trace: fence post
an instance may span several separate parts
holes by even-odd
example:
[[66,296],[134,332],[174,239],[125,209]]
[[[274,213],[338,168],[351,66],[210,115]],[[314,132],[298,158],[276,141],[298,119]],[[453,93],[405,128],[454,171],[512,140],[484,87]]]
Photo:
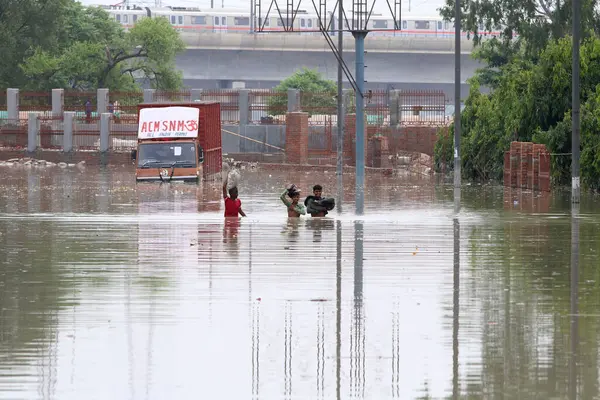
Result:
[[288,97],[287,102],[287,112],[297,112],[301,111],[300,96],[300,90],[296,89],[288,89],[287,96]]
[[101,88],[97,89],[97,111],[98,115],[108,112],[109,96],[109,89],[104,88]]
[[7,88],[7,115],[9,120],[19,120],[19,89],[11,88]]
[[238,97],[239,119],[239,127],[246,125],[250,123],[250,117],[249,113],[250,105],[250,101],[249,97],[250,91],[247,89],[240,89]]
[[191,100],[194,101],[200,101],[202,98],[202,89],[191,89]]
[[73,151],[73,133],[75,112],[64,112],[64,119],[63,123],[64,127],[63,142],[63,152],[67,153]]
[[389,107],[390,117],[390,126],[393,127],[397,126],[400,122],[400,90],[390,90],[390,103]]
[[109,148],[110,123],[111,113],[102,113],[100,117],[100,146],[99,151],[102,153],[108,152]]
[[35,152],[38,146],[38,141],[40,126],[40,122],[38,118],[38,113],[34,112],[30,112],[28,115],[28,137],[27,152],[31,153]]
[[150,103],[154,102],[154,99],[156,90],[154,89],[144,89],[143,94],[143,99],[144,103]]
[[60,117],[63,115],[64,105],[64,89],[52,89],[52,116],[56,118],[56,117]]

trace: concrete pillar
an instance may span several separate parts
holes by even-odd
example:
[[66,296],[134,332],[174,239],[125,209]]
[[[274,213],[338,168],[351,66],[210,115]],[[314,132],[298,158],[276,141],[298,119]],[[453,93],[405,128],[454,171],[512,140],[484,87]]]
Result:
[[202,100],[202,89],[191,89],[191,100],[193,101]]
[[100,119],[100,145],[99,152],[108,152],[109,148],[109,142],[111,114],[109,113],[102,113]]
[[7,88],[7,115],[9,120],[19,120],[19,89],[11,88]]
[[286,132],[285,151],[287,163],[294,164],[308,164],[308,128],[309,114],[302,112],[291,112],[286,114]]
[[64,107],[64,89],[52,89],[52,116],[55,117],[59,117],[63,115]]
[[248,89],[240,89],[239,92],[238,102],[239,108],[239,126],[250,124],[250,106],[249,102],[250,100],[249,96],[250,92]]
[[97,112],[99,116],[103,113],[107,113],[108,111],[109,97],[109,89],[102,88],[98,88],[100,89],[97,89]]
[[287,111],[291,113],[301,111],[300,96],[300,91],[297,89],[288,89],[288,106]]
[[31,153],[36,151],[38,146],[38,142],[40,126],[40,122],[38,118],[38,113],[30,112],[28,115],[28,140],[27,151]]
[[398,125],[401,120],[400,105],[400,90],[390,90],[390,104],[389,108],[390,112],[390,126],[394,127]]
[[67,153],[73,151],[73,132],[74,128],[75,112],[64,112],[64,123],[63,148],[63,152]]
[[144,103],[150,103],[154,102],[154,99],[156,90],[154,89],[144,89],[143,94],[143,99]]

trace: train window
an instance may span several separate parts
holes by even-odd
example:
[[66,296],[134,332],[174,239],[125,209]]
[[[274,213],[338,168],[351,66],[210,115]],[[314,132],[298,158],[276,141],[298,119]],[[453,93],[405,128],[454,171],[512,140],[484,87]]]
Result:
[[218,25],[216,26],[220,25],[220,19],[219,17],[215,17],[214,20],[214,25]]
[[192,16],[191,19],[191,23],[197,25],[205,25],[206,23],[206,17],[204,16]]
[[428,21],[415,21],[415,29],[430,29],[430,22]]
[[478,25],[478,29],[481,31],[485,30],[484,29],[484,25],[485,24],[481,23]]
[[235,17],[234,20],[234,24],[237,25],[241,25],[248,26],[250,22],[249,17]]
[[264,21],[264,26],[266,26],[268,27],[270,22],[269,19],[270,18],[267,18],[263,21],[263,20],[260,16],[258,19],[258,25],[262,27]]
[[178,16],[178,23],[181,25],[183,25],[183,16]]
[[125,23],[129,22],[128,21],[128,15],[124,14],[123,17],[122,21]]
[[437,23],[437,28],[438,30],[442,30],[442,23],[443,22],[439,21]]
[[308,28],[312,28],[313,24],[312,23],[312,19],[308,19],[307,24]]
[[176,18],[175,16],[171,16],[171,24],[176,24]]
[[402,29],[407,29],[407,21],[402,21]]
[[117,14],[116,15],[116,20],[117,22],[121,22],[121,15]]
[[384,29],[388,28],[388,21],[386,20],[373,20],[373,28],[376,29]]
[[227,25],[226,18],[227,17],[222,17],[221,20],[221,24],[222,26],[226,26]]
[[284,24],[281,18],[278,18],[277,21],[277,26],[282,27],[280,26],[284,26]]
[[133,15],[132,18],[133,22],[136,22],[137,20],[137,15]]
[[445,21],[444,25],[444,29],[447,30],[449,29],[449,22],[447,21]]
[[302,19],[300,21],[300,25],[303,29],[305,26],[305,21],[306,20]]

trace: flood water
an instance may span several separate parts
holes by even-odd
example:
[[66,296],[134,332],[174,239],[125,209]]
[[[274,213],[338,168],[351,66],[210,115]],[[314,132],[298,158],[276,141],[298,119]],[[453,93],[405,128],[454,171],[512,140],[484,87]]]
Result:
[[568,192],[541,195],[489,186],[464,186],[460,213],[455,213],[452,187],[427,178],[368,176],[364,217],[353,216],[353,180],[349,177],[341,215],[334,210],[325,220],[288,220],[279,195],[292,180],[307,194],[315,182],[324,185],[324,194],[335,194],[335,174],[244,171],[239,193],[247,219],[224,222],[220,184],[135,184],[133,170],[117,168],[58,169],[0,167],[0,358],[0,399],[9,399],[481,399],[599,399],[600,201],[584,195],[577,218],[572,218]]

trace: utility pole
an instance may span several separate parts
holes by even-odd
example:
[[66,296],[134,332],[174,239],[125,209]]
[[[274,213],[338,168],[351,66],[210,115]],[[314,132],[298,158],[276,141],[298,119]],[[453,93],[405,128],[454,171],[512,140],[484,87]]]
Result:
[[[344,135],[343,130],[345,110],[343,110],[344,103],[343,94],[343,63],[338,61],[337,90],[337,172],[338,203],[337,206],[338,212],[341,213],[342,209],[343,191],[343,167],[344,163],[343,146]],[[339,58],[343,60],[343,0],[338,0],[338,52]]]
[[580,0],[572,0],[573,27],[572,42],[572,203],[577,204],[580,202],[580,53],[581,5]]
[[454,134],[454,188],[461,188],[461,160],[460,151],[461,129],[461,45],[461,11],[460,0],[455,0],[455,91]]

